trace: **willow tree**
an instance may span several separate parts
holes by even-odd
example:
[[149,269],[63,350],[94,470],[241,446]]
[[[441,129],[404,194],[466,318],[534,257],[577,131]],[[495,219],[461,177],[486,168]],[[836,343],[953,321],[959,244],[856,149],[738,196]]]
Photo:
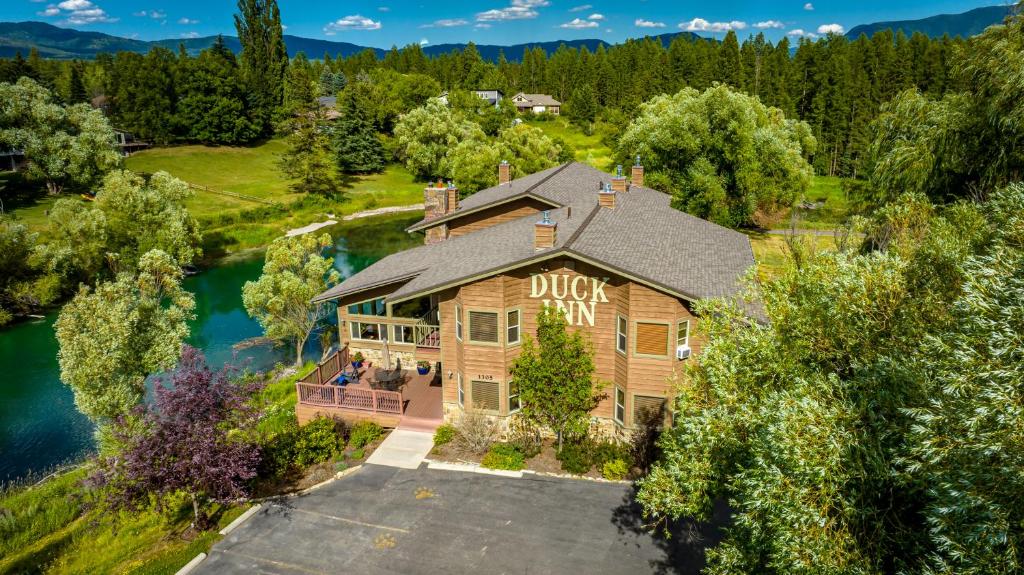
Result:
[[332,244],[329,234],[316,237],[310,234],[300,236],[281,238],[273,242],[268,249],[262,275],[258,280],[245,282],[242,292],[244,305],[249,315],[257,320],[263,327],[268,338],[293,342],[296,352],[296,366],[301,366],[303,348],[311,332],[326,315],[328,308],[326,304],[311,301],[317,296],[339,280],[339,273],[332,268],[332,259],[321,255],[324,249]]
[[73,389],[77,408],[94,422],[107,423],[127,414],[143,400],[146,376],[173,367],[180,356],[183,342],[189,333],[188,321],[194,318],[194,296],[181,287],[182,271],[177,261],[163,251],[153,250],[143,255],[139,262],[137,273],[122,273],[113,281],[101,283],[94,288],[83,286],[75,297],[64,306],[55,324],[61,380]]

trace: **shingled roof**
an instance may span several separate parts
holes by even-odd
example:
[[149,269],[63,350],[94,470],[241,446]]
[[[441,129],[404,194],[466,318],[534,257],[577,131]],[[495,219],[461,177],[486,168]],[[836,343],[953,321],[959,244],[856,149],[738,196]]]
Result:
[[755,263],[747,236],[671,208],[669,195],[641,186],[631,186],[630,191],[617,194],[615,209],[598,207],[598,190],[611,176],[585,164],[573,162],[484,190],[462,201],[455,214],[423,221],[409,229],[422,229],[476,210],[501,204],[512,199],[528,196],[552,204],[550,217],[559,227],[554,247],[535,251],[533,227],[539,216],[531,215],[437,243],[413,248],[386,257],[315,298],[319,302],[391,284],[396,288],[386,299],[396,301],[413,298],[565,253],[687,300],[738,296],[742,277]]

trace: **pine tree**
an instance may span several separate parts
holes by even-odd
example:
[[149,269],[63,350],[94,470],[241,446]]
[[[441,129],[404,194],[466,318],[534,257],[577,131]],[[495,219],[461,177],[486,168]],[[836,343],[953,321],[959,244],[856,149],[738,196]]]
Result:
[[384,153],[383,148],[370,120],[366,116],[353,90],[345,90],[339,100],[338,105],[341,116],[336,122],[334,129],[335,150],[339,169],[343,174],[362,174],[378,172],[384,169]]
[[71,64],[68,88],[68,103],[74,104],[87,102],[88,98],[86,92],[82,77],[82,64],[76,61]]
[[735,32],[730,30],[727,34],[718,50],[717,67],[717,79],[723,83],[737,89],[742,89],[743,85],[743,78],[739,44]]

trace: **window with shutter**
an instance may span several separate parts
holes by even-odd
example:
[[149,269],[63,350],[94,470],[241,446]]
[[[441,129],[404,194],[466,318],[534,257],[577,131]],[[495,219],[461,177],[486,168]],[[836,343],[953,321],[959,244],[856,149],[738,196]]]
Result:
[[492,411],[498,411],[500,406],[499,393],[499,386],[498,382],[490,381],[481,381],[475,380],[471,382],[472,402],[475,408]]
[[633,426],[652,426],[659,427],[663,424],[665,417],[665,410],[666,402],[665,398],[661,397],[633,395]]
[[469,311],[469,338],[471,342],[478,343],[488,343],[495,344],[499,343],[498,318],[498,314],[494,312]]
[[641,355],[658,356],[660,357],[669,355],[668,349],[669,325],[657,323],[636,322],[636,329],[635,353]]

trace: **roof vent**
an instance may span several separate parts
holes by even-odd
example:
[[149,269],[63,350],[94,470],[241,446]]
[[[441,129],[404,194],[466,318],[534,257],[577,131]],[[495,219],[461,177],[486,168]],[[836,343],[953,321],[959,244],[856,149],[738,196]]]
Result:
[[603,189],[599,191],[599,205],[604,208],[614,209],[616,204],[616,193],[612,188],[610,184],[605,184]]
[[612,178],[612,182],[611,186],[614,191],[619,192],[627,192],[627,180],[623,174],[623,169],[621,165],[617,165],[616,170],[616,175]]
[[635,158],[635,162],[631,171],[631,185],[636,186],[644,186],[644,169],[639,154]]

